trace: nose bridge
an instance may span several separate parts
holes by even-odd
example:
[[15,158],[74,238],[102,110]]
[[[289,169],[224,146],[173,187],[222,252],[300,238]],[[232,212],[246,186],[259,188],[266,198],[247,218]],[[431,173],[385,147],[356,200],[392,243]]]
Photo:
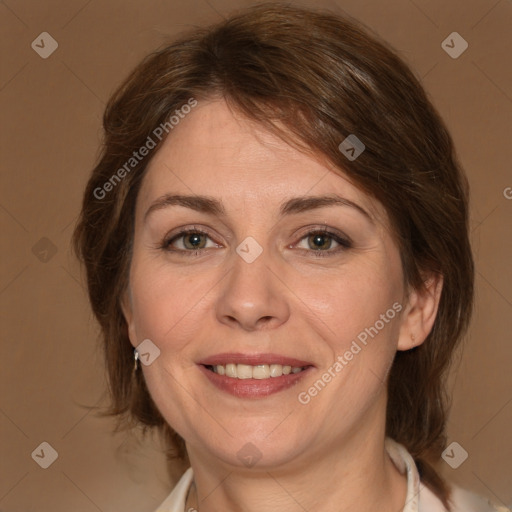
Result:
[[233,291],[237,291],[248,297],[254,295],[255,297],[260,294],[266,295],[270,293],[272,284],[270,277],[274,275],[270,269],[271,264],[268,251],[259,251],[252,246],[250,242],[243,242],[236,248],[236,255],[233,256],[233,263],[231,281],[231,287]]
[[265,249],[252,237],[248,237],[238,246],[232,255],[231,268],[228,279],[224,281],[224,287],[216,306],[218,319],[223,323],[236,324],[248,330],[256,329],[263,325],[278,325],[286,320],[289,314],[289,310],[286,297],[280,282],[272,268],[271,253]]

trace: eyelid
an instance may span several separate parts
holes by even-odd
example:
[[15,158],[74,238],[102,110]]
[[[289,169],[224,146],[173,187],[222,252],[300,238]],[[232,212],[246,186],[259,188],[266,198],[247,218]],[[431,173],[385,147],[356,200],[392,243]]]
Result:
[[351,238],[343,232],[337,229],[333,228],[323,225],[320,226],[316,225],[312,225],[304,228],[297,234],[295,236],[299,237],[299,242],[307,236],[310,236],[314,234],[323,234],[328,235],[336,239],[337,237],[343,243],[348,246],[352,246],[353,242]]

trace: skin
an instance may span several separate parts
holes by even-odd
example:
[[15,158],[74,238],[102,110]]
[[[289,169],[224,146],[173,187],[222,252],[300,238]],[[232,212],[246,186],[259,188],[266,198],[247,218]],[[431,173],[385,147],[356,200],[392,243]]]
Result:
[[[391,234],[387,215],[381,204],[351,184],[341,171],[330,168],[322,159],[306,155],[228,108],[224,100],[202,102],[176,126],[150,163],[137,200],[134,240],[129,286],[122,305],[134,348],[148,337],[160,350],[160,355],[151,365],[142,367],[150,393],[167,422],[185,439],[194,475],[200,511],[271,510],[278,506],[282,512],[308,510],[341,512],[367,510],[396,512],[404,507],[407,480],[396,469],[384,450],[387,375],[396,350],[406,350],[423,342],[432,327],[443,282],[432,276],[423,292],[404,289],[400,254]],[[219,390],[199,371],[198,360],[223,352],[276,353],[312,362],[314,369],[294,387],[261,399],[239,398]],[[313,385],[363,330],[376,322],[396,302],[403,308],[306,406],[296,396]],[[214,215],[175,205],[147,210],[165,194],[206,195],[222,202],[226,214]],[[290,198],[334,194],[358,204],[368,215],[351,206],[331,205],[280,217],[279,206]],[[163,243],[184,228],[207,230],[210,234],[200,239],[202,252],[187,256],[183,237],[174,240],[170,249]],[[306,232],[324,228],[335,230],[352,240],[352,247],[344,248],[328,237],[323,239],[322,258]],[[251,264],[242,259],[235,250],[250,235],[264,250]],[[257,447],[262,457],[252,468],[246,468],[236,453],[249,442]]]

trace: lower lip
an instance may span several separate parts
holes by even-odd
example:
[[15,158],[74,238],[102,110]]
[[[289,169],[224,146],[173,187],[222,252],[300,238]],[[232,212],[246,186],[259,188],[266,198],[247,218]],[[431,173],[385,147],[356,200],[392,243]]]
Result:
[[309,367],[296,374],[292,373],[278,377],[272,377],[265,379],[241,379],[228,377],[220,375],[208,369],[203,365],[199,365],[200,370],[204,373],[211,383],[221,390],[241,398],[263,398],[291,387],[295,385],[307,374],[314,368]]

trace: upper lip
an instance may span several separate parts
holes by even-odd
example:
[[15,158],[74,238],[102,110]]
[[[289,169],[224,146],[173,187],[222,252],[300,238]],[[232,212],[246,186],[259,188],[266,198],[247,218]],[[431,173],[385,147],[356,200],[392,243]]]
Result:
[[279,364],[283,366],[302,367],[313,366],[311,362],[306,361],[277,354],[270,353],[256,354],[230,353],[222,353],[210,356],[198,362],[198,364],[206,366],[211,366],[233,364],[244,364],[254,366],[268,364]]

